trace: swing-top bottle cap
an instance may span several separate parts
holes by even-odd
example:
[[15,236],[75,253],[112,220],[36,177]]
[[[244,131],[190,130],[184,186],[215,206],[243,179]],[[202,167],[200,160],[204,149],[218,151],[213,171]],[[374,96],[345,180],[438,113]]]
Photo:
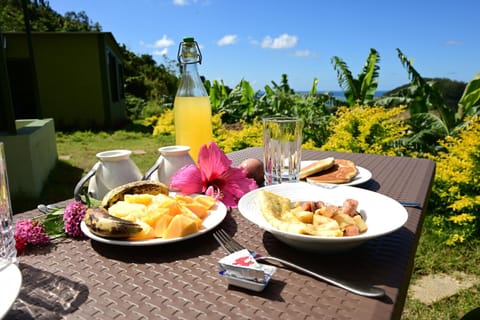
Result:
[[185,37],[182,42],[179,46],[179,51],[178,49],[177,57],[178,61],[182,64],[187,64],[200,63],[201,65],[202,60],[202,56],[199,47],[197,43],[194,39],[194,37]]

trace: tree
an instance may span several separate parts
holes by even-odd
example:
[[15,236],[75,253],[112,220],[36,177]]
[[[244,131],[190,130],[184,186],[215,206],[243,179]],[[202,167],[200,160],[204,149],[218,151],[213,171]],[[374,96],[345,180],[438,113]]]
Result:
[[[72,12],[67,12],[63,17],[52,9],[48,2],[35,0],[27,2],[27,6],[28,14],[30,18],[32,31],[43,32],[66,31],[70,32],[101,31],[101,25],[97,22],[93,23],[84,11],[78,13]],[[24,13],[22,9],[21,0],[0,0],[0,21],[4,32],[18,32],[25,31],[25,24],[23,18]]]
[[369,55],[363,68],[361,73],[359,73],[358,78],[354,78],[346,63],[343,60],[336,56],[332,57],[332,63],[334,64],[334,68],[337,72],[337,78],[340,86],[344,91],[345,97],[349,106],[360,105],[368,105],[372,103],[378,86],[378,80],[379,74],[378,72],[380,68],[378,65],[380,58],[379,53],[371,47]]

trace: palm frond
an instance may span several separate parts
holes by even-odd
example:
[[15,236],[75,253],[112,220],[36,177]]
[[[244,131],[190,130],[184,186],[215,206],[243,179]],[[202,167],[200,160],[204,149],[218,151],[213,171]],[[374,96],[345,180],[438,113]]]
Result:
[[317,93],[317,89],[318,83],[319,82],[317,78],[314,78],[312,84],[312,86],[310,92],[311,95],[315,95]]
[[343,60],[336,56],[332,57],[332,62],[334,65],[334,69],[337,73],[337,78],[339,85],[344,91],[345,96],[349,105],[355,105],[355,97],[358,97],[357,87],[354,79],[351,72],[348,67],[348,66]]
[[379,76],[379,70],[380,68],[378,64],[380,60],[379,53],[375,49],[371,48],[369,55],[361,73],[359,77],[361,88],[361,97],[366,104],[370,103],[373,99],[378,86],[378,82],[377,80]]
[[403,66],[406,68],[411,80],[411,85],[417,86],[420,90],[419,100],[424,101],[422,108],[418,109],[420,104],[415,105],[416,109],[410,110],[412,114],[415,113],[425,113],[429,110],[433,110],[438,111],[445,126],[449,130],[453,129],[455,125],[455,114],[446,104],[440,92],[433,86],[423,79],[419,73],[414,68],[411,63],[401,50],[397,48],[398,56]]
[[480,72],[475,75],[475,76],[467,85],[460,99],[458,104],[459,108],[456,115],[457,121],[462,121],[465,116],[471,116],[475,114],[478,110],[478,106],[474,109],[476,103],[480,102]]

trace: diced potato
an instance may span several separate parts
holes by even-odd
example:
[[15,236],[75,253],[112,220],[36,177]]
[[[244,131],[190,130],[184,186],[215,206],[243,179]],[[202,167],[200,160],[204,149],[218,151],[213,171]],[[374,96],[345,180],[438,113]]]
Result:
[[360,215],[355,215],[353,218],[356,224],[359,229],[360,233],[366,232],[368,230],[368,226],[367,225],[363,219]]
[[301,222],[306,223],[312,224],[313,223],[313,219],[314,213],[310,211],[298,210],[294,210],[296,211],[293,211],[295,215]]
[[334,227],[339,228],[339,226],[338,222],[334,219],[318,214],[315,214],[313,217],[313,225],[316,226],[327,225],[331,227]]
[[346,214],[342,213],[339,213],[333,216],[333,217],[338,223],[339,225],[342,230],[347,226],[350,225],[356,225],[356,223],[354,219],[350,216]]

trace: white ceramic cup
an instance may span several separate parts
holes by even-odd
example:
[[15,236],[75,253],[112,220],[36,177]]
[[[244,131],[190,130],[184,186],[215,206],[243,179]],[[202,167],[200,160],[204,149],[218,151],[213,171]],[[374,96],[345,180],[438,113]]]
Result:
[[301,164],[301,151],[302,141],[303,119],[292,117],[272,117],[263,119],[263,136],[265,185],[270,185],[284,183],[298,182]]

